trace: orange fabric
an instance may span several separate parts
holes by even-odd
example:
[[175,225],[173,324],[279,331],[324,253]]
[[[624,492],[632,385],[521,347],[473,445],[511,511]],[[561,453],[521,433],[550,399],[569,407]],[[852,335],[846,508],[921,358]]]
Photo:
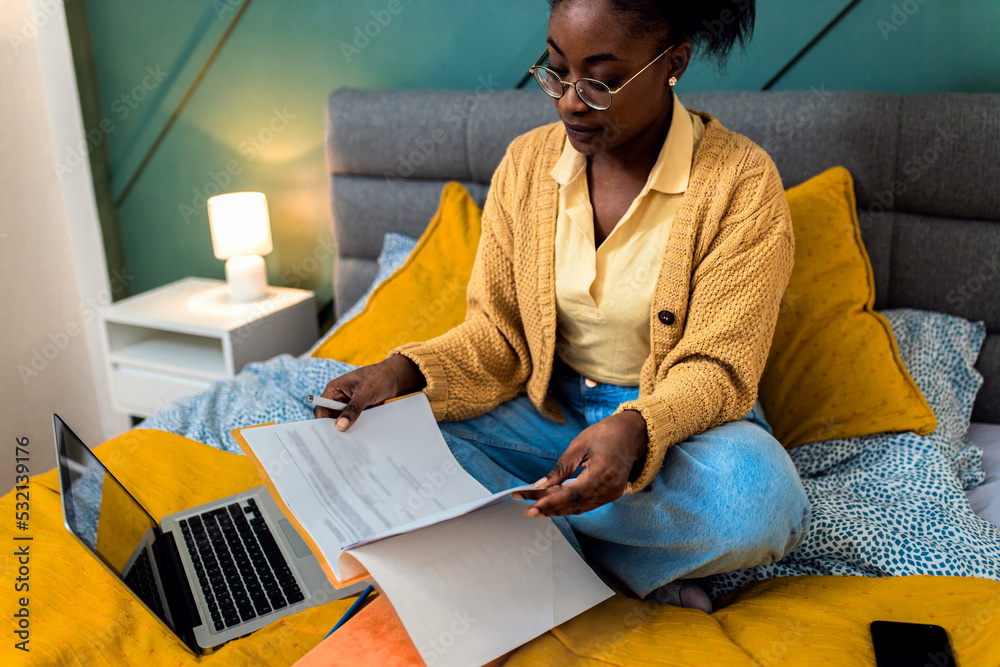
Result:
[[874,275],[860,233],[852,178],[844,167],[834,167],[787,191],[795,238],[795,262],[782,302],[767,363],[760,381],[759,397],[775,436],[787,448],[811,442],[897,431],[913,431],[924,436],[936,429],[936,417],[903,364],[890,326],[885,317],[874,311]]
[[[30,530],[17,532],[17,536],[31,536],[30,589],[26,594],[30,600],[30,654],[15,649],[14,625],[9,620],[15,604],[14,579],[17,575],[13,520],[0,522],[0,542],[5,545],[0,561],[0,587],[3,591],[5,621],[0,622],[0,665],[206,665],[290,665],[320,641],[348,607],[353,599],[336,601],[283,618],[239,640],[228,643],[210,655],[197,658],[125,590],[124,586],[72,537],[63,524],[55,470],[30,478]],[[156,518],[262,484],[249,460],[175,435],[153,430],[133,430],[94,449],[103,462]],[[14,492],[0,498],[0,515],[14,517]]]
[[295,663],[295,667],[327,667],[331,665],[377,665],[381,667],[417,667],[425,665],[417,650],[384,597],[378,596],[343,626]]

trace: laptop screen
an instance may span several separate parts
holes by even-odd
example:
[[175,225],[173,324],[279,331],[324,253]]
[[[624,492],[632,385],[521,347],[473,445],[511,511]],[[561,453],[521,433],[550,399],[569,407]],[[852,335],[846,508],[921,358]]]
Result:
[[61,495],[66,526],[73,533],[130,587],[137,596],[166,621],[159,595],[151,588],[150,577],[159,577],[155,573],[153,543],[160,533],[159,526],[142,507],[107,470],[91,451],[55,414],[54,421]]

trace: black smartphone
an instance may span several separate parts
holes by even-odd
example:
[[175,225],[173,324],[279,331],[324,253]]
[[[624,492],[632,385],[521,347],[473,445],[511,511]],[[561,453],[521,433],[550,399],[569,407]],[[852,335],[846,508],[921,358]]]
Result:
[[874,621],[870,625],[877,667],[956,667],[947,634],[944,628],[936,625],[894,622],[888,621]]

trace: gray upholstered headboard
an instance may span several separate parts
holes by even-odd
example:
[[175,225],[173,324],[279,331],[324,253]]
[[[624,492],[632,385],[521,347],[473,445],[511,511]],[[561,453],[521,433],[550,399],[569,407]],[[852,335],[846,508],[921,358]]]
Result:
[[[798,91],[683,94],[680,98],[688,108],[711,112],[727,127],[748,136],[771,154],[788,188],[834,165],[845,165],[854,177],[863,237],[874,268],[877,309],[905,307],[942,311],[986,323],[988,334],[977,366],[987,380],[977,398],[973,420],[1000,424],[1000,95],[946,94],[911,96],[850,92]],[[418,237],[435,212],[444,181],[461,180],[482,205],[489,181],[509,142],[518,134],[556,119],[550,100],[538,91],[368,91],[341,89],[330,95],[327,108],[327,155],[337,256],[334,272],[334,292],[338,317],[366,290],[374,275],[384,233],[392,231]]]

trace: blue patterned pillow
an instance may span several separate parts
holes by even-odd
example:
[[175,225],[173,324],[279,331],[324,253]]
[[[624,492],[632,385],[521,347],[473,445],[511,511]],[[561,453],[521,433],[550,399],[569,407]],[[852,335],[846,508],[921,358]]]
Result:
[[334,323],[333,327],[302,356],[307,357],[341,326],[361,312],[375,289],[404,264],[417,244],[417,240],[397,233],[387,233],[384,237],[382,249],[377,260],[378,270],[369,289]]
[[937,417],[937,428],[930,436],[938,439],[956,477],[963,488],[970,489],[980,484],[985,475],[982,465],[982,450],[968,440],[966,436],[976,395],[983,382],[982,375],[973,367],[985,337],[985,324],[938,312],[907,309],[881,311],[889,321],[904,364]]
[[973,402],[983,380],[973,366],[985,336],[985,325],[936,312],[903,309],[883,311],[891,326],[905,366],[937,416],[937,429],[925,437],[912,432],[888,433],[810,443],[788,450],[811,505],[811,524],[804,542],[781,560],[711,577],[710,595],[716,597],[755,580],[772,577],[806,575],[895,576],[924,575],[970,576],[1000,579],[1000,531],[988,521],[975,515],[963,490],[977,485],[984,478],[981,450],[966,439]]

